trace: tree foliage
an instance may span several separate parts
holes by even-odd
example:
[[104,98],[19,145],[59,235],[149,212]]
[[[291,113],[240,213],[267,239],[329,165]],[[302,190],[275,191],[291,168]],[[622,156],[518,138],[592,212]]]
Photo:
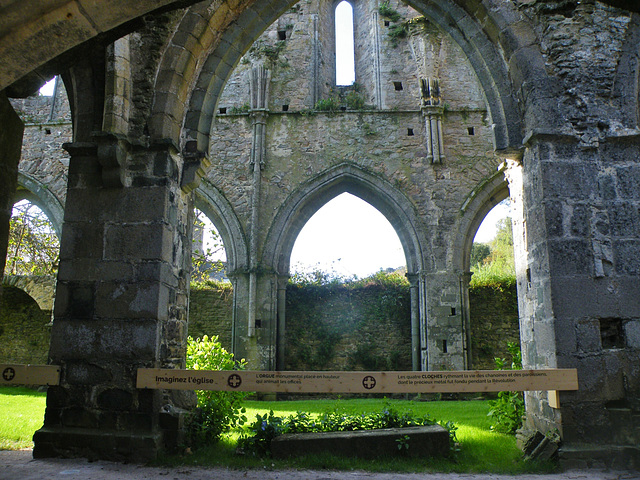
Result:
[[[472,246],[471,269],[472,275],[470,286],[507,286],[515,283],[515,269],[513,245],[513,236],[510,217],[506,217],[498,221],[496,236],[488,245],[484,244],[475,244]],[[486,250],[485,246],[489,248],[489,253],[485,256]],[[483,256],[482,260],[477,260]]]
[[473,243],[471,251],[471,257],[470,264],[472,267],[476,267],[482,264],[482,263],[491,253],[491,248],[488,244],[482,243]]
[[35,205],[27,201],[23,201],[14,205],[12,217],[10,223],[10,231],[7,258],[7,266],[4,274],[13,275],[55,275],[58,266],[60,243],[51,223],[42,210]]
[[225,267],[225,263],[222,259],[224,256],[224,246],[221,237],[213,225],[206,217],[203,212],[195,209],[194,232],[192,255],[192,266],[191,281],[197,283],[203,283],[212,280],[218,273],[223,271]]

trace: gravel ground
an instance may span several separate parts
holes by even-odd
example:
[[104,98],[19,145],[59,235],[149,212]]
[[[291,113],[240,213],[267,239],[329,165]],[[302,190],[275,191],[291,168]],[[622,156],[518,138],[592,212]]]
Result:
[[[178,480],[186,479],[195,480],[361,480],[514,480],[514,476],[487,474],[407,474],[325,471],[297,470],[232,470],[221,468],[177,467],[179,468],[155,467],[100,461],[92,462],[82,459],[45,459],[33,460],[31,450],[22,451],[0,451],[0,480],[140,480],[155,479]],[[548,475],[530,474],[517,476],[519,480],[640,480],[640,473],[591,470],[577,470]]]

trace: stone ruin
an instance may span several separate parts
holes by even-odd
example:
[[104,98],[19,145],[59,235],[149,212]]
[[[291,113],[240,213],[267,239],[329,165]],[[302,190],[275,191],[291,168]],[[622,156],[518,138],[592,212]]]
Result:
[[[292,247],[305,222],[327,201],[346,191],[378,208],[394,226],[404,248],[411,287],[412,350],[414,370],[462,369],[470,367],[469,255],[474,235],[485,214],[505,197],[511,197],[523,358],[525,368],[578,368],[580,390],[560,393],[560,408],[551,408],[545,391],[526,393],[527,430],[561,437],[560,458],[568,465],[638,466],[640,457],[640,306],[637,286],[640,273],[640,185],[638,112],[640,9],[631,1],[460,0],[388,2],[398,16],[385,16],[377,0],[352,0],[356,86],[335,85],[334,1],[211,1],[94,2],[90,8],[44,0],[42,10],[31,10],[14,0],[0,22],[0,120],[2,219],[0,237],[5,252],[9,214],[16,198],[31,198],[43,208],[62,234],[49,361],[62,367],[61,385],[49,389],[44,427],[36,433],[34,456],[79,455],[137,460],[152,458],[175,445],[193,400],[191,395],[135,389],[138,367],[183,368],[188,320],[190,254],[194,205],[218,226],[228,253],[228,274],[234,283],[234,351],[257,369],[278,369],[284,358],[286,284]],[[17,117],[27,97],[55,73],[60,75],[69,98],[69,115],[38,129]],[[65,138],[64,151],[50,148],[46,136]]]

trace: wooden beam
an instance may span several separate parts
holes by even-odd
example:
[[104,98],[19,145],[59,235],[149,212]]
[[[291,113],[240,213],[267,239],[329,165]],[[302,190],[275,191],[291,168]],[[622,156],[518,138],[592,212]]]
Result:
[[156,369],[138,369],[137,388],[193,390],[243,391],[297,393],[431,393],[472,392],[574,390],[578,389],[577,371],[573,369],[474,371],[433,371],[417,372],[413,371],[393,372],[349,372],[333,371],[323,372],[301,371],[218,371]]
[[0,385],[59,385],[60,370],[60,366],[42,365],[0,364]]

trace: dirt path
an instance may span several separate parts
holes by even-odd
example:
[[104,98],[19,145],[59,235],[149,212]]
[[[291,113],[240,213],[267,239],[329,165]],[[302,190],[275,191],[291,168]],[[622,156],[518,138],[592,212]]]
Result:
[[[173,480],[306,480],[495,480],[514,480],[513,476],[503,475],[481,474],[385,474],[362,472],[311,471],[305,470],[232,470],[221,468],[177,467],[179,468],[155,467],[99,461],[93,463],[83,459],[56,459],[34,460],[31,451],[0,451],[0,480],[152,480],[162,479]],[[519,475],[516,480],[640,480],[640,473],[632,472],[607,472],[592,470],[585,471],[581,470],[549,475]]]

